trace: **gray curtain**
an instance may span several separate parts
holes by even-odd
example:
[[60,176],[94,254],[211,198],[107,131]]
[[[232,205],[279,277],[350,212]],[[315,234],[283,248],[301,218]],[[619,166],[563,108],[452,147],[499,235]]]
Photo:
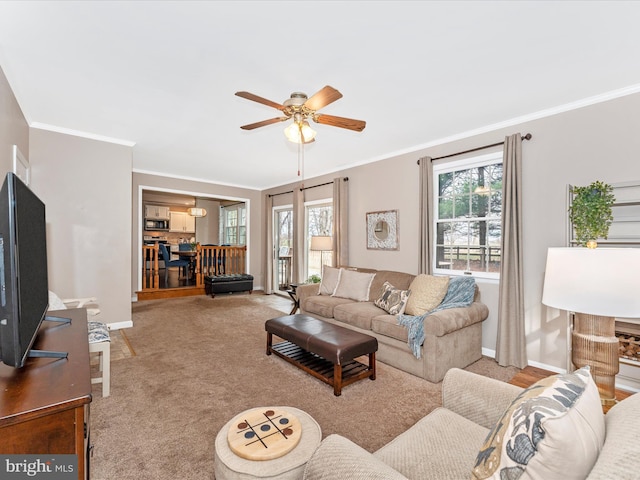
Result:
[[263,271],[265,272],[264,285],[265,294],[273,294],[273,269],[274,261],[273,228],[273,199],[270,195],[266,195],[264,206],[264,229],[266,237],[266,246],[264,254],[264,266]]
[[301,185],[294,188],[293,197],[293,241],[292,264],[292,280],[295,285],[306,281],[306,277],[304,269],[304,263],[305,253],[304,249],[305,243],[305,220],[304,197],[304,191],[301,190]]
[[432,224],[433,218],[432,208],[433,202],[433,169],[431,157],[424,157],[419,159],[420,194],[419,225],[420,232],[419,249],[419,273],[431,274],[432,272],[433,232]]
[[503,193],[502,240],[501,248],[502,252],[499,293],[498,318],[498,329],[496,347],[496,359],[501,366],[512,365],[523,369],[527,364],[524,310],[523,274],[522,270],[523,256],[522,247],[523,243],[522,234],[522,154],[521,135],[518,133],[505,138],[503,164]]
[[348,179],[340,178],[334,178],[333,185],[333,231],[332,240],[333,244],[332,259],[332,266],[345,266],[349,265],[348,250]]

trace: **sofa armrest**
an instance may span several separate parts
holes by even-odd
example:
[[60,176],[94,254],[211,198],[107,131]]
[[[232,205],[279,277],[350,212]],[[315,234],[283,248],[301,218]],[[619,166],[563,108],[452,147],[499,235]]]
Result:
[[442,386],[443,406],[448,409],[486,428],[492,428],[515,398],[523,389],[517,386],[494,379],[456,368],[451,368],[445,375]]
[[487,318],[489,313],[488,308],[485,304],[479,302],[475,302],[467,307],[454,308],[442,310],[426,316],[424,320],[424,329],[425,335],[432,335],[440,337],[468,326],[483,321]]
[[591,480],[608,480],[613,479],[636,478],[640,468],[640,457],[638,453],[638,428],[640,424],[640,393],[636,393],[614,405],[605,416],[606,434],[605,442],[594,466],[586,479]]
[[302,306],[305,299],[309,297],[318,295],[320,288],[320,283],[312,283],[310,284],[306,284],[298,285],[296,289],[296,294],[299,301],[300,306]]
[[305,467],[304,476],[305,480],[361,479],[374,480],[407,480],[407,478],[386,464],[370,453],[351,441],[337,434],[332,434],[325,438],[313,454]]

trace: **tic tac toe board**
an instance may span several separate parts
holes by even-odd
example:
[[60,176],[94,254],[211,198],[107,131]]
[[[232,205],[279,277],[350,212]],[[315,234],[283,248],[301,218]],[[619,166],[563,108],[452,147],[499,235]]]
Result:
[[248,460],[269,460],[281,457],[292,450],[299,443],[302,432],[300,421],[292,414],[286,410],[268,407],[264,407],[246,411],[236,417],[232,420],[228,433],[228,441],[230,449],[237,455]]

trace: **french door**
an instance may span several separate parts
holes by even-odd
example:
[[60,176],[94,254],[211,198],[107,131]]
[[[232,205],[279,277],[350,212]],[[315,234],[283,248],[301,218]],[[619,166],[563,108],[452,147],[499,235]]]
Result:
[[293,208],[290,206],[279,208],[274,208],[273,223],[274,242],[273,243],[274,249],[273,282],[274,290],[287,290],[292,281],[292,268],[293,242]]

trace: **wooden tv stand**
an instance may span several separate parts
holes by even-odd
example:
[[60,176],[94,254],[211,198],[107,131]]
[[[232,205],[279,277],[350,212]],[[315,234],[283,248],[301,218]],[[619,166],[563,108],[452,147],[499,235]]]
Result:
[[78,480],[89,479],[89,406],[91,399],[90,369],[86,310],[81,308],[55,312],[55,316],[71,318],[71,324],[43,321],[33,348],[38,350],[61,351],[69,353],[67,359],[43,358],[29,358],[23,368],[17,369],[0,363],[0,454],[76,454],[78,459]]

